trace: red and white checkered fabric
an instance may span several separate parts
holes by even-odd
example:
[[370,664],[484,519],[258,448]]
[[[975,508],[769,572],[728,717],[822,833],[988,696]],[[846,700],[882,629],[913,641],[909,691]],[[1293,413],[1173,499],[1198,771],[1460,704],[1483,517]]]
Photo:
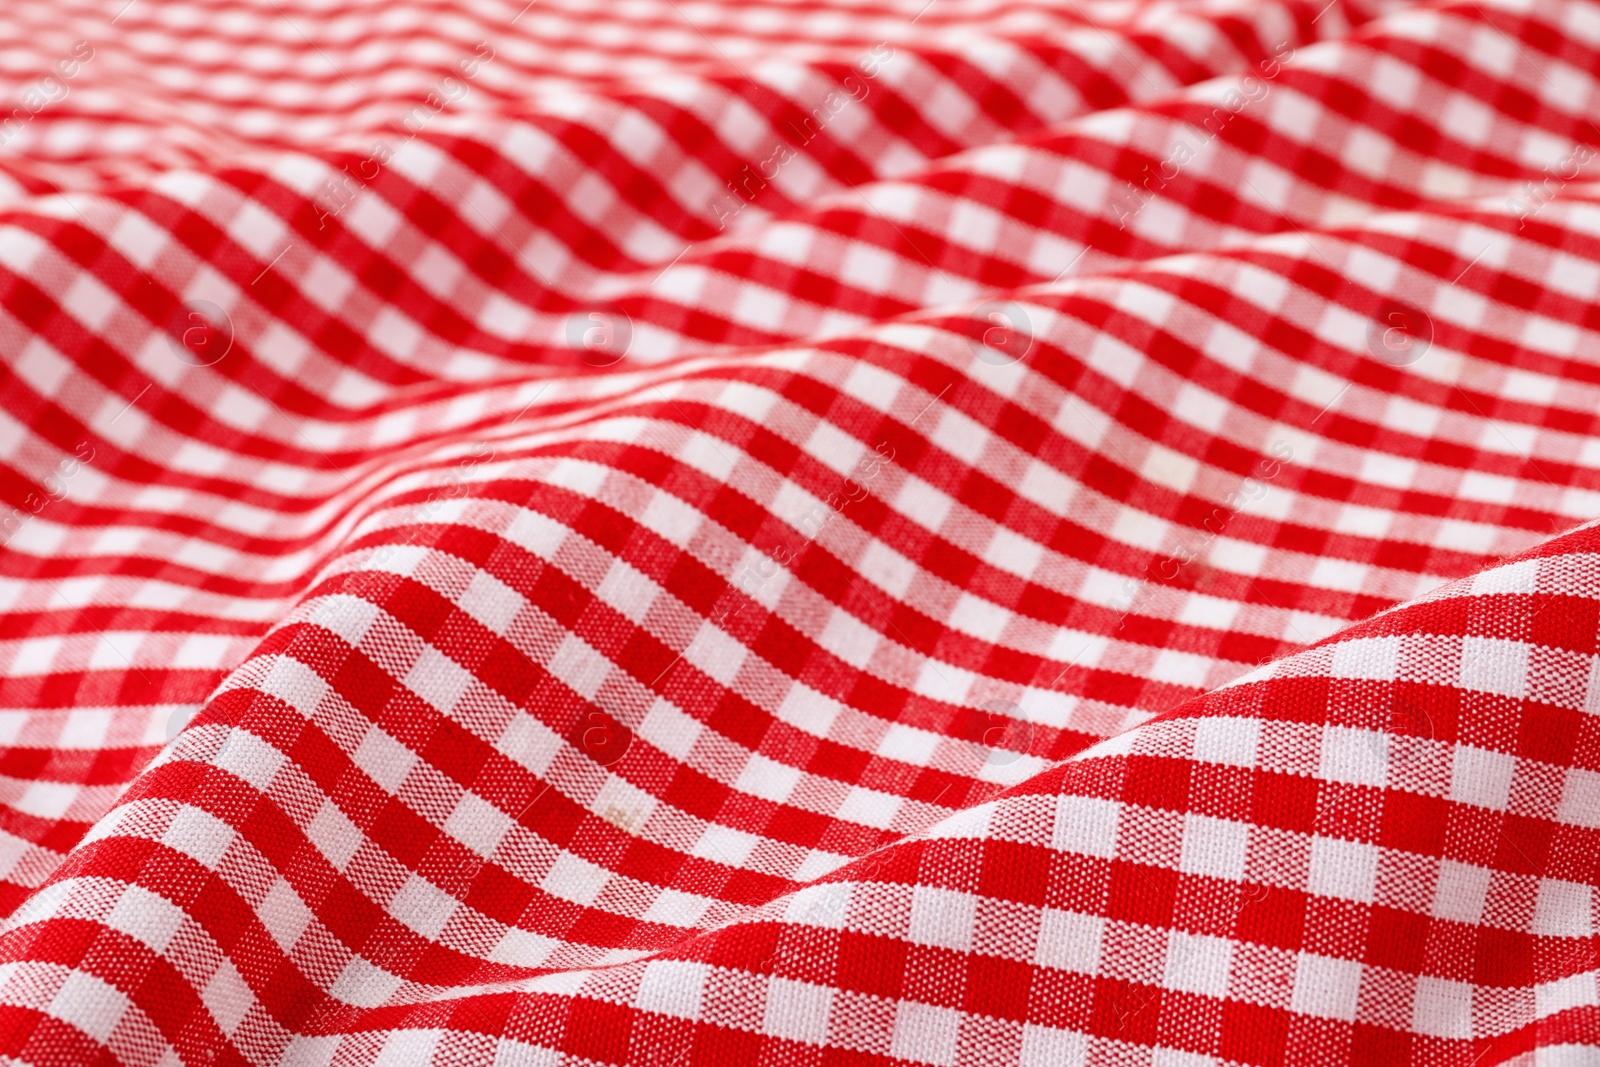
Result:
[[1137,1067],[1297,1064],[1574,1065],[1600,1063],[1600,525],[1600,387],[1600,7],[1575,0],[317,0],[5,0],[0,17],[0,823],[0,1063],[39,1065],[706,1065]]

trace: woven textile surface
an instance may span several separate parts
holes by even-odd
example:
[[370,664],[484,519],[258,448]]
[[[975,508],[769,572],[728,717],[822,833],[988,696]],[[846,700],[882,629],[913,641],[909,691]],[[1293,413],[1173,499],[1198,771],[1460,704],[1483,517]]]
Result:
[[453,1065],[1202,1067],[1206,1065],[1580,1065],[1600,1059],[1600,525],[1600,325],[1600,6],[1568,0],[535,0],[5,0],[0,35],[0,1063],[38,1065]]

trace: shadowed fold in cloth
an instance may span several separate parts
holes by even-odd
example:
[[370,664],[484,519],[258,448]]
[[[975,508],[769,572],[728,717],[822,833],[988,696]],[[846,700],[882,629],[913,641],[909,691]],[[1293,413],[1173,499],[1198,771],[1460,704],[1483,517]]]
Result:
[[1600,526],[1600,127],[1600,7],[1572,0],[1395,3],[1376,0],[629,0],[6,0],[0,22],[0,1064],[142,1067],[1114,1067],[1575,1067],[1600,1062]]

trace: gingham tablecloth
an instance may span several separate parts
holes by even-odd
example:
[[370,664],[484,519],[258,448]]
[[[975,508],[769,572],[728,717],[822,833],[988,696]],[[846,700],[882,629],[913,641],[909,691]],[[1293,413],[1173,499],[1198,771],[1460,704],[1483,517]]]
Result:
[[1600,668],[1600,409],[1600,6],[1568,0],[827,0],[6,0],[0,16],[0,623],[0,1062],[27,1065],[1188,1067],[1279,1064],[1573,1067],[1600,1062]]

